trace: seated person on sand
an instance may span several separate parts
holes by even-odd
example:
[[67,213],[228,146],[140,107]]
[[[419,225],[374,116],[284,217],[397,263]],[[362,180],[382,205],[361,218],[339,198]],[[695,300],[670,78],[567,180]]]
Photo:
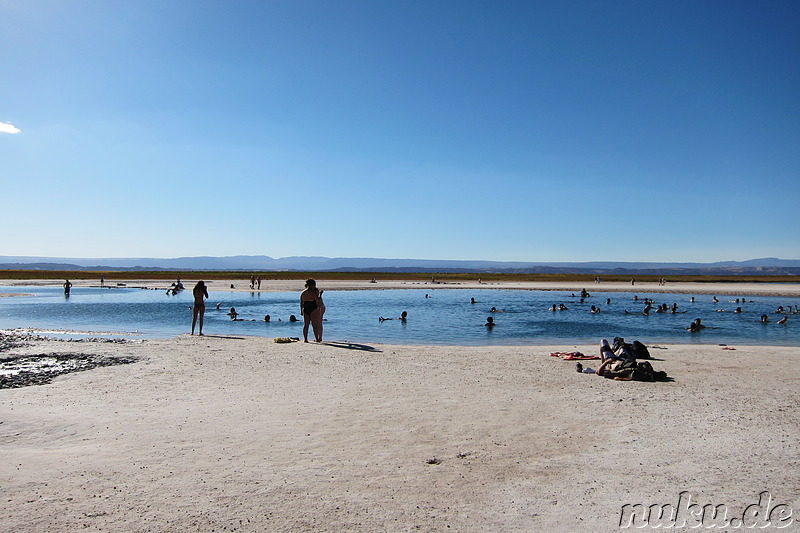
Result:
[[691,325],[685,329],[689,331],[692,332],[697,332],[705,328],[706,326],[701,323],[701,318],[696,318],[695,321],[690,324]]
[[494,322],[493,317],[489,316],[491,317],[487,317],[487,322],[483,325],[485,326],[490,329],[491,329],[496,325]]
[[627,354],[620,353],[621,351],[622,343],[620,343],[620,346],[615,350],[611,347],[609,343],[606,339],[602,339],[600,345],[600,353],[601,363],[610,360],[617,360],[621,361],[624,360]]

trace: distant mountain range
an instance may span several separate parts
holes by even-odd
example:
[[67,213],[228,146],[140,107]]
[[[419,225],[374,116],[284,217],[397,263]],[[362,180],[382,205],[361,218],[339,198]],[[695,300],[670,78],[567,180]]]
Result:
[[302,256],[281,258],[261,256],[251,256],[156,258],[96,258],[92,259],[15,256],[0,256],[0,270],[86,270],[109,271],[174,270],[187,271],[196,270],[247,271],[331,271],[477,273],[544,273],[601,274],[642,274],[773,275],[800,275],[800,260],[789,260],[774,258],[766,258],[743,261],[726,261],[710,263],[620,262],[597,261],[593,262],[517,262],[442,260],[306,257]]

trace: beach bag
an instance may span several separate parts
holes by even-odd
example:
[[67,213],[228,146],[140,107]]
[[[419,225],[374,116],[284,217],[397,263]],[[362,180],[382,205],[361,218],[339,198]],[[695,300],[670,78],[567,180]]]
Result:
[[632,349],[637,359],[650,359],[650,355],[648,349],[644,344],[637,340],[632,342]]
[[654,370],[651,364],[646,361],[642,361],[644,362],[639,362],[633,372],[632,379],[639,381],[655,381]]

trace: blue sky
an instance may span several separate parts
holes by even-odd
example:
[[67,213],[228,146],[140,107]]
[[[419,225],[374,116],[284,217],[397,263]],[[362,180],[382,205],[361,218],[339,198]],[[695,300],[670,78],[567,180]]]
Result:
[[72,257],[157,257],[247,255],[551,261],[617,260],[688,261],[741,260],[760,257],[800,258],[797,205],[800,193],[800,3],[792,1],[614,1],[610,2],[338,1],[242,1],[0,0],[0,171],[4,201],[0,219],[4,230],[0,254]]

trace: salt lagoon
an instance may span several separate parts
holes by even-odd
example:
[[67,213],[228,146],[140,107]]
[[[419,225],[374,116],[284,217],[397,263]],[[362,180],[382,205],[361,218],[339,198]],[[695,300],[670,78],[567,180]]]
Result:
[[[571,291],[547,291],[496,289],[415,288],[390,290],[327,290],[324,294],[326,306],[325,339],[417,345],[535,345],[589,342],[617,336],[653,343],[735,344],[800,346],[800,329],[790,313],[786,324],[775,323],[787,314],[774,313],[781,306],[786,310],[800,305],[800,298],[785,296],[731,296],[700,294],[694,296],[682,293],[594,292],[582,301],[579,294]],[[45,286],[0,287],[0,293],[16,295],[0,299],[0,329],[29,328],[54,336],[118,334],[146,338],[166,338],[189,332],[191,321],[191,290],[168,296],[164,291],[133,288],[74,287],[68,299],[59,287]],[[289,315],[299,316],[298,293],[212,290],[206,308],[204,331],[207,335],[240,335],[270,337],[302,337],[302,323],[289,323]],[[647,296],[657,304],[677,305],[677,313],[656,313],[654,308],[647,317],[641,313]],[[701,318],[707,329],[691,334],[685,329],[694,318]],[[563,303],[569,310],[550,312],[549,306]],[[232,321],[227,313],[233,306],[242,320]],[[493,329],[483,326],[490,315],[497,325]],[[408,312],[408,321],[396,320],[404,310]],[[769,323],[760,323],[761,314],[768,314]],[[600,309],[599,314],[590,313],[591,305]],[[381,322],[380,317],[395,319]],[[742,313],[732,312],[740,306]],[[263,321],[270,314],[270,322]]]

